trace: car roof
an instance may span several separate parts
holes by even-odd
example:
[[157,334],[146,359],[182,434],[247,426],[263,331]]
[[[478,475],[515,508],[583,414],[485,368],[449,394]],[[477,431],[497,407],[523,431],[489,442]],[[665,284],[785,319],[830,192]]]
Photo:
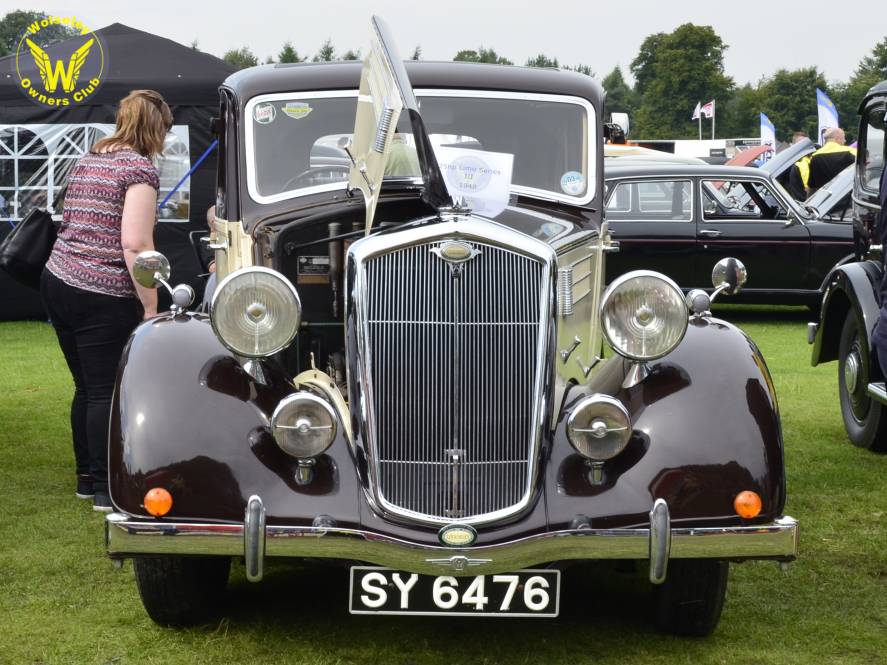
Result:
[[[473,89],[577,96],[588,100],[597,108],[601,108],[602,88],[594,79],[587,75],[565,70],[463,62],[405,61],[412,88],[429,88]],[[243,101],[260,94],[273,93],[349,89],[358,89],[362,65],[360,61],[343,62],[282,64],[265,65],[241,70],[228,77],[223,84]]]
[[604,156],[606,160],[618,160],[618,163],[635,164],[640,162],[653,163],[705,164],[700,158],[680,156],[670,153],[630,144],[604,144]]
[[860,102],[857,113],[861,116],[868,102],[875,97],[881,97],[887,94],[887,79],[872,86]]
[[604,176],[605,180],[617,178],[658,176],[663,177],[685,176],[694,177],[711,177],[726,180],[739,177],[768,178],[768,174],[760,169],[752,167],[745,167],[702,164],[704,165],[667,163],[624,164],[615,159],[606,161]]

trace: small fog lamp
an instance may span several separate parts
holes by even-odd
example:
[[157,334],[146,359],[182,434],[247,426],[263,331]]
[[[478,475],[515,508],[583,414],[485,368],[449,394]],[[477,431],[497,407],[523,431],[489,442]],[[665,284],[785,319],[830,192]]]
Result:
[[280,402],[272,415],[271,424],[272,433],[276,442],[284,452],[300,460],[310,459],[319,456],[329,447],[335,438],[337,427],[336,413],[328,402],[311,393],[301,392],[289,396]]
[[632,431],[629,415],[622,403],[609,395],[595,394],[584,399],[572,410],[567,423],[567,435],[570,442],[580,455],[594,461],[605,461],[618,455],[629,442]]
[[165,488],[153,488],[147,492],[143,500],[144,506],[148,513],[156,517],[161,517],[167,514],[171,510],[173,503],[171,495]]
[[736,513],[741,517],[745,519],[750,519],[759,515],[762,508],[762,501],[759,495],[752,491],[742,491],[734,498],[734,508]]

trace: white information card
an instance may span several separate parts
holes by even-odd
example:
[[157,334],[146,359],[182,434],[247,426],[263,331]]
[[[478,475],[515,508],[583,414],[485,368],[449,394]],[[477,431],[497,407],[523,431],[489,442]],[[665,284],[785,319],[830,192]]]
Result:
[[488,217],[494,217],[504,210],[509,201],[513,162],[513,154],[449,147],[436,147],[435,152],[450,195],[476,213]]

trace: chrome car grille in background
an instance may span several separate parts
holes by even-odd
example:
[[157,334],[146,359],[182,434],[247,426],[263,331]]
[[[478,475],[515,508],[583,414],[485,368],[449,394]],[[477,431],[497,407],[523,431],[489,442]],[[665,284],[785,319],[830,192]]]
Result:
[[533,453],[538,432],[544,355],[539,352],[549,320],[541,314],[549,299],[546,261],[480,242],[469,242],[474,255],[463,263],[452,263],[440,257],[440,239],[368,258],[365,264],[364,343],[369,364],[370,431],[379,495],[395,512],[442,521],[465,519],[513,509],[529,496],[529,482],[536,463]]

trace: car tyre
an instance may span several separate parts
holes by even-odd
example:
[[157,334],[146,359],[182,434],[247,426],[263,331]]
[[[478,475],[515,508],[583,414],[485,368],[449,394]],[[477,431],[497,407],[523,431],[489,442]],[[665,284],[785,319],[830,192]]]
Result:
[[230,567],[230,557],[186,557],[167,556],[163,557],[140,557],[132,560],[137,586],[146,611],[153,621],[161,625],[176,627],[199,624],[215,617],[219,612],[227,583]]
[[711,634],[719,622],[725,598],[729,563],[716,560],[672,559],[668,564],[667,575],[664,583],[654,587],[655,621],[658,628],[665,632],[677,635],[702,637]]
[[856,313],[851,308],[843,325],[839,342],[838,375],[840,404],[842,416],[848,437],[854,445],[878,452],[887,452],[887,409],[867,395],[871,354],[866,338],[859,334],[860,329]]

